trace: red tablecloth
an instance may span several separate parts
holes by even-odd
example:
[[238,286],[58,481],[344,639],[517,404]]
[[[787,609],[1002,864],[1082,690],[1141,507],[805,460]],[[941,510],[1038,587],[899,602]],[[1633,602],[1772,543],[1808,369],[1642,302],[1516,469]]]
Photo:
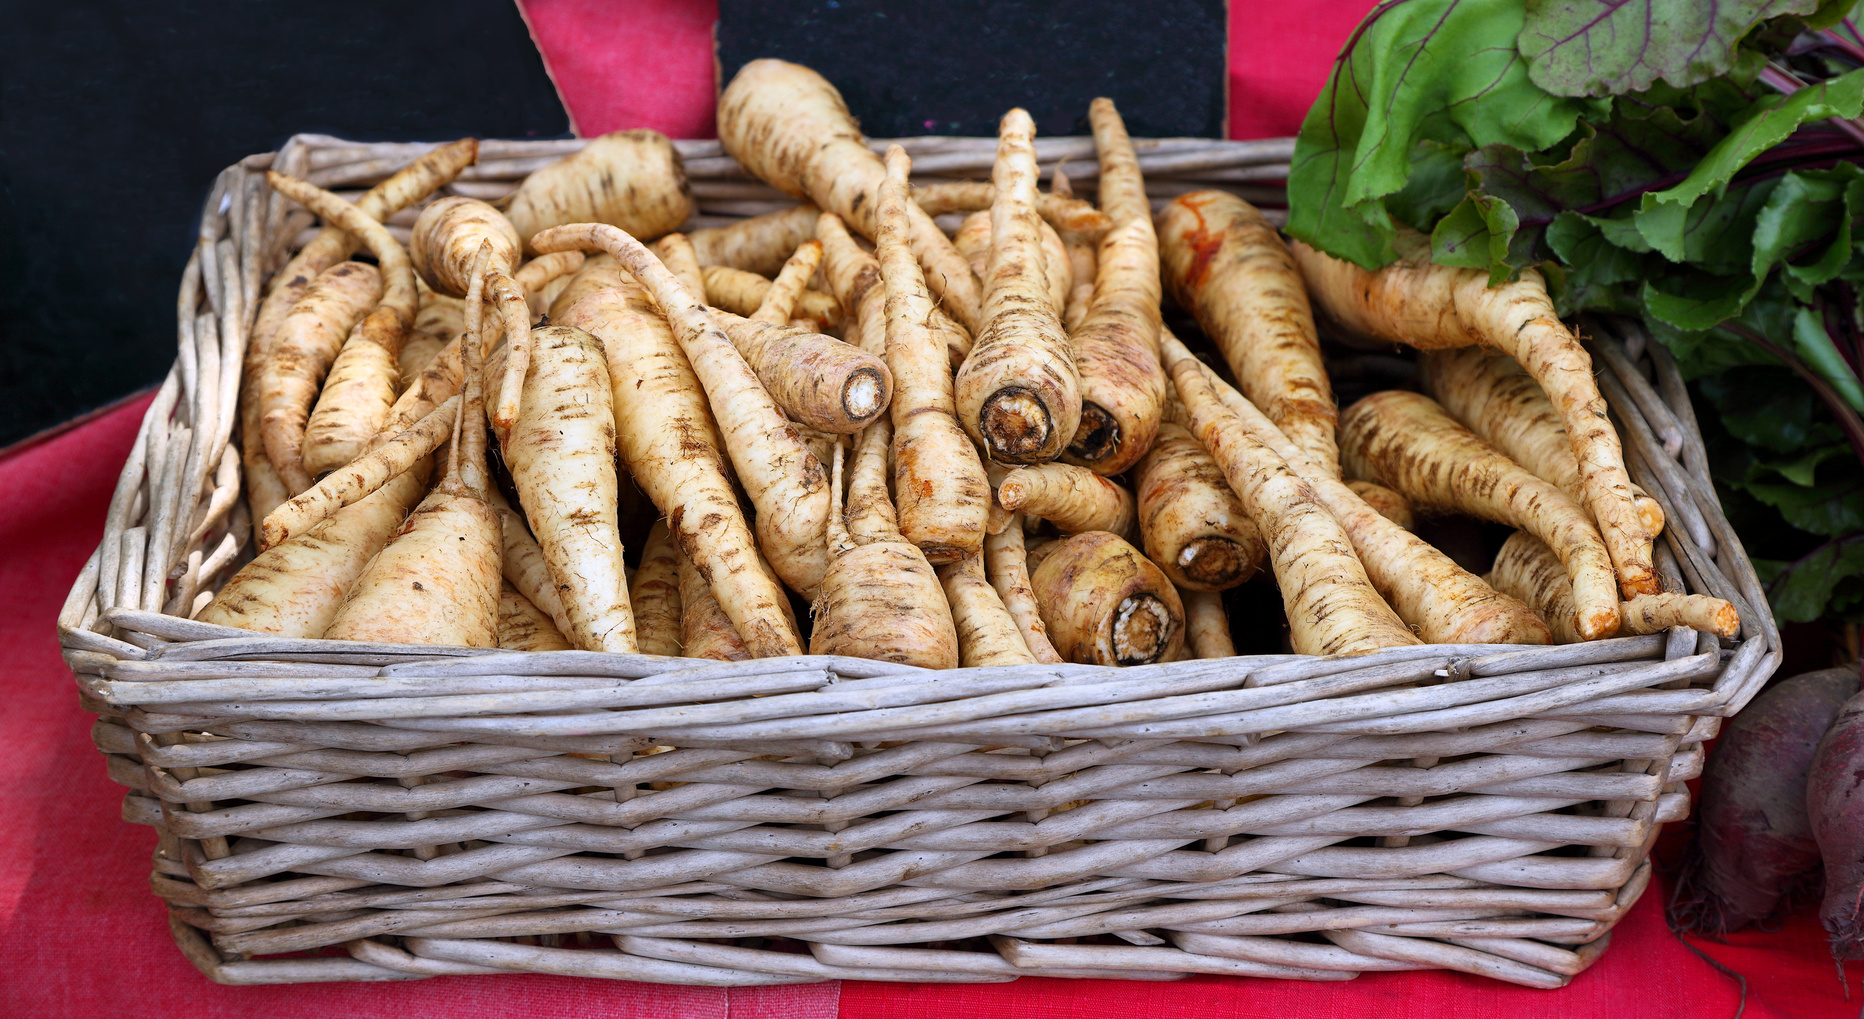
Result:
[[[107,780],[55,645],[54,620],[69,584],[97,540],[112,486],[147,401],[145,397],[0,462],[0,753],[7,765],[0,777],[0,1004],[19,1016],[181,1014],[197,1017],[318,1014],[398,1017],[588,1015],[691,1019],[949,1019],[956,1016],[1270,1016],[1562,1019],[1601,1016],[1670,1019],[1732,1016],[1738,999],[1735,983],[1693,955],[1664,929],[1656,884],[1622,923],[1602,960],[1561,992],[1534,991],[1449,973],[1370,974],[1343,985],[1199,977],[1172,984],[1034,979],[979,986],[858,984],[718,990],[535,976],[442,978],[402,983],[229,988],[207,982],[173,948],[162,908],[146,887],[153,832],[117,819],[122,789]],[[566,102],[585,134],[645,125],[685,137],[711,134],[710,4],[643,0],[529,0],[526,10]],[[1232,134],[1243,137],[1292,133],[1336,49],[1366,6],[1364,0],[1313,0],[1258,8],[1232,27]],[[1756,1019],[1853,1016],[1860,1001],[1845,999],[1814,919],[1802,912],[1772,933],[1749,933],[1705,949],[1750,981],[1747,1015]]]

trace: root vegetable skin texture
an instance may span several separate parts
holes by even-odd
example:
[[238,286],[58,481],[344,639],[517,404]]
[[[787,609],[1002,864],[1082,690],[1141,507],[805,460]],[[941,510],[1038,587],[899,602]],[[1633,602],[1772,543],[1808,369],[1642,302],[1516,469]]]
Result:
[[1813,792],[1821,739],[1858,688],[1858,670],[1851,666],[1803,674],[1770,686],[1725,725],[1703,772],[1699,801],[1699,818],[1678,879],[1673,921],[1685,928],[1717,937],[1777,914],[1799,892],[1807,890],[1820,859],[1816,814],[1821,810]]
[[[651,246],[651,250],[672,275],[676,278],[696,297],[704,295],[706,287],[704,272],[688,235],[674,232],[663,237]],[[603,254],[603,258],[613,263],[613,257]]]
[[380,297],[380,273],[364,263],[344,262],[322,273],[287,314],[280,327],[269,358],[258,374],[257,411],[265,452],[290,496],[309,488],[312,480],[302,461],[306,425],[321,384],[351,331]]
[[1039,663],[1058,663],[1062,661],[1048,637],[1030,578],[1022,519],[1014,515],[1002,532],[985,538],[985,564],[987,577],[1015,623],[1027,647]]
[[1025,641],[1019,627],[986,576],[980,553],[940,567],[937,572],[950,610],[959,645],[961,665],[966,668],[1032,664],[1039,661]]
[[458,398],[452,398],[421,421],[319,481],[314,487],[284,503],[261,523],[265,547],[274,546],[305,533],[345,507],[356,504],[417,465],[447,441],[453,433],[458,410]]
[[822,259],[822,246],[819,240],[811,240],[799,246],[785,264],[766,292],[755,311],[748,317],[755,321],[776,325],[787,324],[799,296],[807,287],[809,280],[815,276]]
[[1232,657],[1237,654],[1230,632],[1229,620],[1220,593],[1208,591],[1181,591],[1186,614],[1187,644],[1193,658],[1202,660]]
[[491,266],[505,272],[517,268],[521,254],[520,236],[510,221],[490,204],[474,199],[454,196],[440,199],[425,208],[413,227],[409,249],[415,271],[436,293],[455,298],[464,297],[470,282],[472,264],[483,243],[492,245]]
[[1293,650],[1300,654],[1352,653],[1420,643],[1375,590],[1343,525],[1322,505],[1313,485],[1296,473],[1285,459],[1253,436],[1235,412],[1224,404],[1194,359],[1174,338],[1161,334],[1164,359],[1189,419],[1189,428],[1219,464],[1250,518],[1255,521],[1266,543],[1289,623]]
[[[877,190],[886,173],[880,160],[872,153],[838,91],[824,77],[803,66],[772,58],[749,61],[723,90],[718,103],[718,134],[726,151],[759,178],[789,194],[811,200],[821,210],[837,213],[853,228],[872,239]],[[981,300],[977,278],[929,216],[915,204],[908,207],[910,243],[944,309],[974,334],[979,327]],[[785,257],[796,245],[782,249]]]
[[1107,531],[1122,535],[1132,534],[1135,521],[1135,501],[1132,493],[1113,481],[1081,467],[1056,463],[1011,469],[998,488],[998,500],[1007,511],[1020,512],[1049,521],[1065,532]]
[[1318,466],[1339,477],[1339,462],[1335,434],[1338,411],[1322,359],[1309,296],[1298,264],[1279,234],[1252,205],[1230,194],[1212,190],[1181,195],[1168,204],[1157,219],[1163,269],[1173,294],[1221,349],[1245,395]]
[[547,326],[534,331],[535,358],[524,381],[524,409],[502,449],[525,511],[563,600],[570,628],[563,634],[582,650],[629,653],[636,650],[633,615],[629,603],[617,512],[619,483],[615,465],[616,445],[610,381],[600,342],[588,333],[572,326]]
[[679,556],[671,534],[664,519],[654,523],[642,547],[641,560],[631,580],[629,598],[635,616],[638,653],[667,656],[680,656],[681,603],[678,566]]
[[1083,664],[1126,666],[1171,660],[1182,652],[1185,636],[1184,605],[1165,573],[1124,540],[1108,532],[1089,532],[1070,537],[1043,559],[1031,579],[1054,648],[1065,660]]
[[956,414],[968,433],[994,459],[1007,463],[1039,463],[1056,459],[1073,438],[1082,418],[1080,380],[1069,341],[1049,300],[1034,206],[1036,170],[1033,123],[1026,112],[1015,108],[1002,118],[994,176],[997,192],[992,211],[992,248],[984,287],[983,326],[954,383]]
[[302,446],[302,470],[315,478],[352,461],[380,434],[397,399],[400,374],[399,359],[406,333],[399,328],[383,328],[385,316],[372,316],[356,324],[333,363],[306,426]]
[[[866,258],[837,220],[824,215],[817,231],[827,246],[830,283],[846,301],[859,295],[857,327],[863,344],[871,345],[878,334],[897,387],[891,405],[895,491],[902,534],[936,564],[953,563],[979,553],[993,499],[986,471],[957,416],[944,327],[956,328],[935,307],[920,268],[909,249],[906,189],[907,161],[888,152],[886,178],[878,193],[876,258]],[[872,263],[880,285],[861,292],[858,280]]]
[[761,657],[803,653],[799,638],[781,624],[788,597],[757,565],[756,543],[735,492],[720,437],[704,392],[667,320],[646,290],[630,279],[626,285],[593,293],[567,312],[561,322],[587,330],[602,342],[609,369],[617,440],[623,463],[666,519],[675,543],[692,562],[730,621],[750,635],[748,646]]
[[[707,303],[720,309],[748,317],[754,314],[763,303],[772,286],[772,280],[754,273],[725,266],[704,266],[703,273]],[[821,332],[842,327],[842,311],[834,297],[816,290],[805,289],[798,294],[794,305],[790,310],[790,322],[809,326],[814,331]]]
[[222,588],[196,618],[208,622],[287,637],[322,638],[366,566],[394,534],[424,490],[424,477],[411,471],[289,541],[277,542],[239,570]]
[[1860,841],[1864,826],[1864,791],[1859,762],[1864,760],[1864,697],[1853,696],[1846,702],[1820,742],[1808,776],[1805,799],[1811,833],[1819,849],[1824,867],[1825,889],[1820,915],[1829,937],[1833,958],[1844,960],[1864,958],[1864,844]]
[[1284,459],[1312,488],[1322,505],[1344,527],[1366,575],[1378,593],[1403,621],[1429,642],[1545,644],[1550,638],[1547,626],[1523,603],[1494,589],[1433,546],[1386,518],[1330,473],[1308,460],[1285,434],[1276,429],[1265,414],[1195,360],[1176,338],[1162,332],[1162,345],[1175,379],[1194,376],[1243,429]]
[[571,308],[588,296],[602,290],[624,286],[638,287],[632,276],[609,256],[605,254],[586,259],[585,267],[571,278],[570,282],[556,297],[547,311],[552,323],[563,321]]
[[[1074,286],[1073,266],[1064,243],[1046,221],[1039,225],[1043,255],[1043,272],[1050,302],[1058,314],[1063,311]],[[981,279],[987,272],[991,237],[990,214],[987,208],[967,217],[953,237],[954,246]]]
[[495,507],[501,522],[502,541],[501,572],[502,578],[549,618],[559,634],[572,624],[563,602],[563,594],[552,576],[542,549],[522,518],[507,506],[500,505]]
[[1221,468],[1193,435],[1178,423],[1163,422],[1153,447],[1137,466],[1136,518],[1146,553],[1182,590],[1196,592],[1220,591],[1244,583],[1260,569],[1266,550],[1261,535],[1230,487]]
[[531,173],[513,195],[505,212],[521,238],[528,239],[542,230],[569,223],[596,222],[613,225],[637,237],[651,240],[678,228],[692,213],[692,197],[680,157],[669,140],[657,132],[641,129],[608,133],[591,140],[580,152]]
[[1389,390],[1363,399],[1342,414],[1340,438],[1343,460],[1350,474],[1372,480],[1398,491],[1420,509],[1443,512],[1464,512],[1530,531],[1558,554],[1573,584],[1573,598],[1578,614],[1573,627],[1584,640],[1607,638],[1619,629],[1618,586],[1605,545],[1583,509],[1557,488],[1531,474],[1456,422],[1437,403],[1419,394]]
[[1606,417],[1607,406],[1594,381],[1590,357],[1557,316],[1540,275],[1529,268],[1515,281],[1490,288],[1486,272],[1432,265],[1424,237],[1400,237],[1405,258],[1374,273],[1317,252],[1296,241],[1291,247],[1317,306],[1347,329],[1377,340],[1406,344],[1422,350],[1484,345],[1513,357],[1541,386],[1562,417],[1581,475],[1582,503],[1592,515],[1609,550],[1623,597],[1659,593],[1662,586],[1652,563],[1652,536],[1635,502],[1619,438]]
[[922,552],[898,533],[886,481],[891,425],[884,420],[874,423],[862,436],[849,484],[845,525],[840,511],[842,447],[836,446],[831,473],[832,506],[826,535],[831,561],[815,603],[810,648],[811,654],[836,654],[941,669],[956,667],[960,659],[958,636],[938,578]]
[[398,364],[400,375],[400,390],[404,392],[413,385],[438,356],[445,345],[444,341],[434,335],[416,331],[404,342]]
[[891,400],[895,381],[881,357],[801,326],[777,325],[717,311],[713,315],[771,397],[791,421],[832,434],[854,434],[883,413]]
[[740,638],[732,622],[713,593],[713,588],[690,560],[681,554],[677,563],[681,617],[679,639],[684,657],[713,660],[739,661],[751,659],[754,655]]
[[776,274],[792,252],[800,245],[813,237],[820,210],[813,204],[806,202],[790,208],[749,218],[723,227],[697,229],[690,236],[700,265],[706,267],[729,267],[768,278]]
[[1414,529],[1415,517],[1410,504],[1402,495],[1376,483],[1362,480],[1351,480],[1346,483],[1353,493],[1382,516],[1408,531]]
[[1083,319],[1068,333],[1080,379],[1082,416],[1063,459],[1105,475],[1122,474],[1150,449],[1162,418],[1167,384],[1158,358],[1159,308],[1161,293],[1159,243],[1136,156],[1122,120],[1111,100],[1099,97],[1090,105],[1090,117],[1100,161],[1100,201],[1114,225],[1100,241],[1097,256],[1097,274]]
[[497,645],[501,650],[524,651],[548,651],[569,650],[574,647],[558,630],[552,621],[540,610],[507,582],[501,586],[497,632]]
[[559,252],[530,260],[512,274],[513,279],[525,292],[533,317],[547,310],[549,302],[544,299],[544,291],[552,283],[561,278],[578,272],[586,258],[581,252]]
[[[741,354],[698,300],[646,248],[617,228],[594,224],[579,224],[555,228],[531,239],[540,252],[598,247],[608,251],[644,286],[666,318],[702,386],[723,433],[728,454],[754,506],[760,547],[783,582],[807,596],[814,595],[826,566],[826,549],[821,539],[828,515],[828,485],[825,471],[804,444]],[[755,647],[770,646],[760,635],[746,638]],[[681,519],[671,519],[677,534],[686,526]],[[682,535],[681,547],[699,560]],[[757,625],[733,615],[739,626]]]
[[[988,182],[936,182],[914,188],[911,196],[926,214],[933,217],[952,212],[973,212],[990,209],[995,197],[995,186]],[[1088,233],[1100,233],[1112,226],[1112,220],[1090,203],[1057,193],[1038,195],[1037,211],[1054,230]]]

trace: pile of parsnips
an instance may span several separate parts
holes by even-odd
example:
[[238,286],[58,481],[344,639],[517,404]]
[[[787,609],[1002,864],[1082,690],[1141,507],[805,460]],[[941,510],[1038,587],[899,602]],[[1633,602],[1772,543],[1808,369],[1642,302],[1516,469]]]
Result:
[[[723,147],[757,177],[805,201],[795,209],[680,235],[693,207],[676,151],[652,131],[611,134],[530,176],[501,207],[454,195],[426,203],[405,250],[381,221],[435,194],[475,158],[472,140],[442,146],[351,202],[276,172],[269,183],[326,225],[273,279],[252,333],[241,396],[242,458],[261,552],[196,613],[203,620],[287,636],[545,650],[565,648],[730,659],[803,653],[790,591],[810,604],[807,650],[944,668],[1063,661],[1125,665],[1234,654],[1221,596],[1268,564],[1280,589],[1293,650],[1321,655],[1411,644],[1575,642],[1686,624],[1732,638],[1739,623],[1726,601],[1663,591],[1650,555],[1662,514],[1631,485],[1584,350],[1556,316],[1537,275],[1490,289],[1484,273],[1429,265],[1427,246],[1376,274],[1287,243],[1245,201],[1216,190],[1181,195],[1154,218],[1131,141],[1111,100],[1089,109],[1099,159],[1097,206],[1075,198],[1061,171],[1040,191],[1031,117],[1018,108],[1003,117],[991,184],[910,186],[905,152],[872,153],[833,86],[806,67],[765,59],[745,66],[720,97]],[[1345,331],[1423,349],[1427,396],[1379,393],[1338,414],[1321,357],[1309,296]],[[1465,513],[1518,527],[1485,580],[1409,531],[1413,511]],[[1234,388],[1160,325],[1164,285],[1223,352]],[[623,557],[624,469],[659,514],[630,570]],[[509,506],[487,465],[489,434],[518,499]]]

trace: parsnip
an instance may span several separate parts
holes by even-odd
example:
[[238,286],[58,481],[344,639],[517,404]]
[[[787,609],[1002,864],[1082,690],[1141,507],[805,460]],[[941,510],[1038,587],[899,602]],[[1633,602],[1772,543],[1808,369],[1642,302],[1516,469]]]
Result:
[[1311,486],[1316,497],[1346,531],[1366,576],[1399,617],[1431,643],[1544,643],[1549,639],[1546,627],[1525,605],[1496,591],[1434,547],[1380,514],[1330,473],[1311,462],[1260,410],[1202,365],[1166,330],[1160,334],[1166,361],[1183,393],[1184,377],[1200,383],[1250,436],[1268,446]]
[[[1491,585],[1527,603],[1550,625],[1555,643],[1575,643],[1588,639],[1580,633],[1572,582],[1558,556],[1541,540],[1525,530],[1512,534],[1499,551],[1488,578]],[[1621,622],[1617,634],[1628,635],[1658,633],[1678,624],[1714,634],[1732,640],[1739,632],[1739,615],[1730,603],[1709,595],[1662,594],[1638,596],[1620,605]]]
[[707,267],[728,267],[767,277],[775,275],[789,256],[799,245],[813,237],[820,210],[808,201],[790,208],[745,219],[727,226],[694,230],[690,235],[700,265]]
[[401,372],[399,361],[406,333],[401,329],[385,328],[384,317],[374,316],[356,324],[334,360],[304,430],[301,467],[310,476],[317,477],[354,460],[382,430],[398,397]]
[[803,653],[798,636],[780,624],[787,597],[756,565],[755,541],[737,501],[720,437],[701,385],[660,309],[641,285],[630,280],[626,285],[592,293],[567,312],[561,322],[582,328],[601,340],[609,368],[617,440],[623,462],[666,519],[675,542],[691,560],[731,622],[748,636],[748,647],[761,657]]
[[1049,521],[1065,532],[1107,531],[1122,535],[1132,534],[1136,516],[1134,495],[1118,483],[1084,468],[1066,464],[1052,463],[1010,470],[997,491],[998,501],[1008,512],[1020,512]]
[[[753,315],[762,304],[772,285],[772,280],[755,273],[726,266],[713,265],[703,267],[704,288],[708,305],[748,317]],[[832,296],[813,289],[803,289],[796,297],[794,306],[790,309],[790,322],[805,325],[818,332],[832,332],[843,327],[843,316],[838,302]]]
[[1341,416],[1341,453],[1348,472],[1393,488],[1422,510],[1466,513],[1529,530],[1557,552],[1573,581],[1579,613],[1576,629],[1587,640],[1611,635],[1619,626],[1617,586],[1605,546],[1585,511],[1556,487],[1532,475],[1452,419],[1438,404],[1419,394],[1388,390],[1360,400]]
[[899,534],[885,481],[892,425],[882,418],[863,431],[849,483],[845,520],[841,508],[842,446],[836,445],[831,470],[831,512],[826,535],[831,561],[815,604],[810,648],[811,654],[835,654],[909,664],[931,669],[954,668],[959,661],[958,637],[938,579],[922,552]]
[[1243,584],[1261,568],[1266,550],[1260,532],[1244,510],[1216,461],[1184,426],[1170,421],[1162,423],[1153,447],[1136,468],[1136,513],[1146,556],[1163,569],[1177,587],[1187,591],[1219,591]]
[[263,546],[270,547],[306,533],[345,507],[361,502],[393,480],[416,467],[450,438],[455,429],[459,402],[454,396],[413,426],[380,443],[369,452],[320,480],[316,485],[284,503],[262,522]]
[[497,631],[497,647],[503,650],[522,651],[552,651],[572,649],[573,645],[561,634],[547,616],[513,587],[508,581],[501,585]]
[[[912,198],[928,215],[933,217],[952,212],[973,212],[989,209],[995,198],[995,186],[988,182],[938,182],[913,188]],[[1055,231],[1098,233],[1109,228],[1113,223],[1106,215],[1088,202],[1057,194],[1038,195],[1037,211]]]
[[1023,637],[1025,644],[1038,662],[1062,662],[1049,639],[1031,583],[1024,540],[1023,519],[1013,515],[1002,533],[986,536],[984,543],[985,564],[987,577]]
[[[1057,314],[1061,313],[1074,286],[1073,264],[1061,239],[1046,221],[1039,225],[1043,261],[1043,272],[1049,299]],[[980,278],[987,274],[991,237],[991,214],[987,208],[967,216],[953,237],[954,246]]]
[[631,275],[610,256],[604,253],[587,259],[584,268],[572,277],[570,282],[556,297],[547,311],[552,322],[562,321],[572,307],[591,294],[617,286],[638,286]]
[[893,395],[894,380],[884,360],[879,356],[802,326],[778,325],[744,318],[716,309],[711,314],[757,376],[763,388],[792,421],[833,434],[855,434],[884,412]]
[[785,263],[753,313],[748,316],[752,320],[774,325],[784,325],[788,323],[798,298],[819,269],[822,258],[822,243],[816,239],[801,244]]
[[1369,506],[1382,516],[1406,530],[1413,530],[1415,521],[1413,510],[1408,500],[1397,492],[1373,482],[1355,479],[1346,482],[1348,488]]
[[512,274],[514,280],[525,292],[530,309],[534,318],[547,312],[549,301],[545,296],[546,288],[559,279],[577,273],[586,259],[582,252],[560,252],[554,254],[533,259],[525,263]]
[[1237,653],[1232,640],[1228,618],[1220,593],[1212,591],[1186,591],[1181,594],[1186,613],[1187,645],[1192,657],[1198,659],[1210,659],[1233,657]]
[[642,547],[641,560],[630,583],[629,598],[635,616],[638,653],[668,656],[680,656],[681,606],[677,549],[665,519],[654,522]]
[[1100,165],[1099,203],[1115,225],[1099,241],[1095,286],[1080,324],[1068,333],[1080,379],[1082,409],[1079,427],[1069,443],[1063,459],[1106,476],[1123,473],[1137,462],[1153,444],[1162,415],[1166,393],[1165,377],[1158,360],[1159,303],[1161,298],[1159,244],[1136,154],[1112,99],[1096,98],[1089,109]]
[[679,641],[684,657],[714,660],[742,661],[752,658],[753,654],[740,637],[732,622],[715,596],[713,587],[685,554],[677,557],[676,567],[681,618]]
[[980,553],[939,567],[937,571],[952,616],[960,652],[960,664],[966,668],[1032,664],[1038,661],[1027,645],[1017,624],[986,577]]
[[403,345],[398,364],[400,379],[399,392],[405,392],[435,360],[445,346],[445,341],[429,333],[418,331],[411,333]]
[[[646,249],[619,229],[597,224],[581,224],[554,228],[531,240],[540,252],[598,247],[608,250],[641,283],[661,309],[703,388],[726,439],[726,450],[757,512],[757,534],[767,559],[785,583],[807,596],[816,591],[826,564],[826,550],[821,538],[828,514],[828,480],[818,460],[808,451],[738,350],[696,298]],[[682,536],[682,548],[699,561]],[[677,534],[682,520],[672,519]],[[747,624],[734,615],[733,621],[742,627]]]
[[[986,472],[957,418],[945,334],[959,328],[938,311],[908,242],[910,221],[906,213],[907,163],[888,154],[886,175],[878,195],[876,258],[866,257],[848,236],[840,220],[825,213],[816,231],[828,250],[827,272],[832,289],[856,311],[859,341],[870,350],[877,342],[882,346],[897,387],[891,407],[895,491],[902,534],[936,564],[952,563],[975,554],[982,546],[992,495]],[[856,294],[868,266],[874,266],[880,285]]]
[[1652,537],[1634,501],[1619,439],[1606,417],[1606,405],[1593,378],[1590,357],[1557,316],[1539,273],[1527,268],[1516,281],[1491,288],[1485,271],[1433,265],[1427,237],[1406,232],[1399,237],[1402,260],[1373,274],[1294,242],[1292,249],[1318,306],[1347,330],[1383,341],[1403,343],[1425,350],[1486,344],[1514,358],[1540,385],[1559,410],[1581,472],[1582,503],[1598,523],[1625,598],[1660,591],[1660,583],[1652,563]]
[[[877,191],[886,171],[868,147],[838,91],[820,75],[804,66],[773,59],[758,59],[745,64],[721,93],[718,105],[718,133],[725,150],[757,177],[789,194],[810,199],[820,210],[838,213],[853,229],[873,238]],[[927,281],[947,312],[974,334],[979,326],[981,302],[978,282],[942,232],[916,204],[908,207],[910,243],[926,272]]]
[[488,493],[500,519],[502,540],[501,571],[502,578],[549,618],[559,635],[572,625],[563,600],[563,593],[553,578],[543,550],[520,515],[503,502],[503,497],[495,491]]
[[[650,249],[667,269],[697,298],[704,293],[706,287],[704,271],[689,237],[681,233],[671,233],[655,242]],[[613,257],[604,253],[598,257],[613,263]]]
[[257,376],[259,391],[256,407],[265,451],[288,496],[305,491],[313,481],[303,462],[305,430],[318,390],[347,337],[381,296],[380,274],[371,266],[346,261],[321,274],[286,315],[278,331],[272,354]]
[[[953,383],[957,415],[967,432],[994,459],[1008,463],[1037,463],[1056,459],[1073,438],[1082,418],[1080,380],[1069,341],[1048,298],[1034,205],[1036,169],[1033,122],[1025,111],[1015,108],[1002,118],[994,176],[997,192],[992,211],[992,249],[985,285],[982,315],[985,324]],[[889,150],[888,161],[906,157]]]
[[1048,632],[1057,652],[1067,661],[1088,664],[1129,666],[1169,660],[1181,650],[1185,637],[1184,608],[1175,588],[1159,568],[1119,536],[1103,531],[1088,531],[1067,539],[1043,559],[1032,575],[1032,583]]
[[505,212],[521,238],[528,240],[542,230],[567,223],[598,222],[615,226],[647,241],[678,228],[692,213],[692,197],[681,159],[669,139],[655,131],[639,129],[609,133],[590,140],[578,153],[531,173],[512,196]]

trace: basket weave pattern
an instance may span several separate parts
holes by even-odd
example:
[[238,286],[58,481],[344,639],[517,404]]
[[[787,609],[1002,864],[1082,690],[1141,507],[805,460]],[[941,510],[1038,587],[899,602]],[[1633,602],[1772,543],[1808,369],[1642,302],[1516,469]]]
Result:
[[[1258,656],[1123,669],[1045,665],[938,672],[821,655],[731,663],[568,652],[533,654],[261,637],[185,618],[250,552],[233,432],[241,357],[262,284],[313,222],[264,188],[267,165],[337,190],[370,185],[428,148],[301,136],[224,171],[210,194],[178,302],[180,353],[124,466],[102,541],[66,601],[59,632],[113,778],[129,788],[122,815],[161,833],[152,878],[182,950],[211,978],[232,983],[386,979],[522,971],[717,985],[848,979],[1002,981],[1026,974],[1164,979],[1191,972],[1341,980],[1363,971],[1450,968],[1533,986],[1560,987],[1595,958],[1650,880],[1649,850],[1661,823],[1684,818],[1705,740],[1754,694],[1779,662],[1779,640],[1753,569],[1718,508],[1687,394],[1666,353],[1627,328],[1592,345],[1635,481],[1660,501],[1670,522],[1656,558],[1671,587],[1730,599],[1745,623],[1733,646],[1688,630],[1563,647],[1419,646],[1354,657]],[[1155,200],[1214,185],[1274,204],[1292,142],[1142,141],[1140,161]],[[705,226],[792,202],[749,177],[712,142],[679,142]],[[490,142],[451,192],[494,199],[581,142]],[[908,139],[921,179],[985,177],[994,139]],[[1092,139],[1042,139],[1038,158],[1093,188]],[[412,210],[389,221],[404,236]]]

